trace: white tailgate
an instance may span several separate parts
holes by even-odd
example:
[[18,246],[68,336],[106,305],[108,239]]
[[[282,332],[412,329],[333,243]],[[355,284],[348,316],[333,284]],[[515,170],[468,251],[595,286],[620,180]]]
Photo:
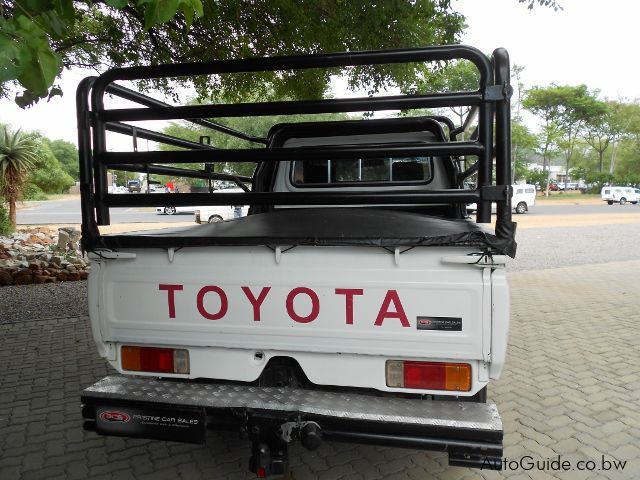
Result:
[[[130,250],[137,255],[134,259],[96,260],[91,284],[102,289],[90,295],[99,305],[99,330],[103,341],[166,345],[205,346],[299,352],[349,353],[392,356],[483,360],[483,316],[491,315],[483,306],[483,269],[471,265],[442,263],[442,257],[466,255],[469,251],[458,248],[415,248],[397,257],[382,248],[370,247],[297,247],[282,254],[278,264],[275,252],[265,247],[198,247],[179,250],[171,261],[165,250]],[[418,330],[418,317],[452,317],[462,330]],[[488,349],[488,317],[485,321],[484,354]],[[350,293],[336,293],[336,289],[355,290]],[[174,304],[173,319],[170,310],[171,296]],[[352,302],[352,316],[347,304]],[[266,295],[260,304],[260,293]]]

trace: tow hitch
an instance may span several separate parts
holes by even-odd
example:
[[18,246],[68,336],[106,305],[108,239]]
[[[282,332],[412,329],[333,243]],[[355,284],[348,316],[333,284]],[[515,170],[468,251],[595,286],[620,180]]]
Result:
[[257,478],[267,478],[271,475],[285,475],[289,472],[288,457],[288,444],[299,439],[304,447],[310,450],[316,450],[322,443],[322,435],[320,426],[314,422],[289,422],[281,423],[274,420],[254,419],[249,422],[248,430],[252,446],[252,453],[249,463],[249,470],[256,474]]

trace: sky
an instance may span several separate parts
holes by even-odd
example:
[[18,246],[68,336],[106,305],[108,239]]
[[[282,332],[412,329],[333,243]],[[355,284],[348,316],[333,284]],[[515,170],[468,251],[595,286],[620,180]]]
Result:
[[[517,0],[452,0],[453,8],[466,16],[467,28],[462,38],[463,43],[474,46],[488,54],[498,47],[504,47],[509,51],[512,64],[524,67],[522,78],[526,88],[538,85],[545,86],[551,83],[573,85],[584,83],[590,88],[600,90],[602,98],[633,100],[640,99],[640,68],[632,52],[638,43],[638,31],[640,15],[640,2],[631,0],[557,0],[564,9],[559,11],[538,6],[531,11]],[[10,100],[0,100],[0,122],[28,130],[38,130],[52,139],[62,139],[77,143],[75,108],[75,89],[80,80],[92,72],[78,70],[63,73],[62,81],[64,97],[56,97],[49,102],[43,101],[28,110],[21,110]]]

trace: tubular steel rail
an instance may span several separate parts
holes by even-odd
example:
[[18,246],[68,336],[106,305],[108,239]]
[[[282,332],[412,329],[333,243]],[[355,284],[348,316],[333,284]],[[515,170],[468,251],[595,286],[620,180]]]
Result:
[[[83,244],[90,251],[99,238],[98,225],[110,224],[109,207],[164,205],[251,205],[420,204],[477,202],[477,223],[490,223],[492,201],[497,203],[496,236],[506,240],[513,237],[514,227],[511,221],[510,70],[508,54],[503,48],[495,50],[491,59],[475,48],[460,45],[394,50],[257,58],[112,69],[99,76],[84,79],[77,88],[77,109]],[[234,194],[108,194],[107,169],[217,180],[249,182],[252,178],[212,172],[211,164],[217,162],[276,162],[297,159],[324,159],[373,158],[390,155],[396,157],[473,155],[477,157],[477,185],[475,190],[452,189],[417,193],[334,192],[308,193],[249,192]],[[179,106],[169,105],[113,83],[119,80],[138,80],[220,74],[454,60],[464,59],[474,63],[481,79],[477,91],[335,99]],[[361,145],[338,145],[291,148],[221,149],[122,123],[129,121],[181,119],[263,146],[269,143],[267,139],[249,135],[211,121],[207,118],[348,112],[447,107],[470,106],[478,109],[477,137],[469,141],[454,141],[458,131],[446,117],[433,117],[448,127],[452,142],[445,143],[381,143]],[[179,151],[131,152],[107,152],[106,131],[131,135],[134,140],[141,138],[183,148]],[[104,109],[104,96],[108,93],[139,104],[143,108]],[[167,164],[203,163],[209,167],[200,170],[167,166]],[[494,154],[496,168],[494,185],[492,181]],[[494,148],[494,121],[496,143]]]

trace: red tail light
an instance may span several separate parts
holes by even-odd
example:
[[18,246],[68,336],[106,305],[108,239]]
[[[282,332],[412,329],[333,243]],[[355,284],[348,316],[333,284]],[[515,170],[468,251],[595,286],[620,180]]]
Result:
[[394,361],[386,361],[386,370],[387,386],[401,388],[431,390],[460,391],[471,391],[471,368],[470,364],[458,363],[423,362],[415,361]]
[[187,350],[180,349],[131,346],[122,346],[121,350],[122,364],[122,370],[161,373],[172,373],[189,374],[189,356]]

